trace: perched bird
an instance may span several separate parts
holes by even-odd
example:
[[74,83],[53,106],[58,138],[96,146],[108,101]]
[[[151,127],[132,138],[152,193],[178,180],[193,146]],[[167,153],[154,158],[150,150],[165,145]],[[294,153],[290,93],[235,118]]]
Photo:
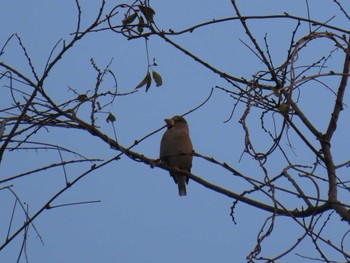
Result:
[[[185,119],[181,116],[175,116],[170,119],[164,119],[167,125],[167,129],[162,138],[160,148],[160,159],[164,162],[170,166],[178,168],[182,170],[190,171],[192,166],[193,152],[193,148],[191,140],[189,136],[189,128],[187,123]],[[170,173],[174,180],[178,184],[179,194],[181,196],[186,196],[186,182],[187,184],[189,179],[186,176],[174,173]]]

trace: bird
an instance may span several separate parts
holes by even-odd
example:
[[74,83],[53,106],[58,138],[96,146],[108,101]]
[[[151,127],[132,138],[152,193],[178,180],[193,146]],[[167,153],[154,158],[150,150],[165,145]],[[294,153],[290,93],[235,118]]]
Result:
[[[191,172],[192,163],[193,157],[193,146],[190,137],[189,132],[189,128],[186,120],[181,116],[176,115],[170,119],[165,119],[167,129],[163,135],[160,146],[160,160],[172,167]],[[179,196],[187,196],[186,188],[186,184],[188,184],[189,178],[183,175],[170,172],[170,174],[173,178],[178,187]]]

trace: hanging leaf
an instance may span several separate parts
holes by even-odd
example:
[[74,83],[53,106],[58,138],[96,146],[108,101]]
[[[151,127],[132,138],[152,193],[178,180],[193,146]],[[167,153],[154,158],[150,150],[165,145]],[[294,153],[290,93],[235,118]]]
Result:
[[146,92],[147,92],[151,85],[152,81],[151,75],[148,71],[147,78]]
[[162,85],[162,78],[160,74],[155,71],[152,71],[152,76],[155,82],[156,82],[156,86],[158,87]]
[[5,130],[6,123],[6,119],[4,119],[0,124],[0,139],[3,135]]
[[137,26],[137,30],[141,35],[143,31],[144,30],[144,26],[145,26],[144,20],[142,16],[140,16],[138,25]]
[[143,80],[137,85],[135,89],[137,89],[143,87],[145,84],[146,86],[146,92],[147,92],[151,84],[152,80],[150,72],[147,72],[147,73]]
[[98,108],[98,110],[101,110],[102,108],[100,102],[97,101],[96,104]]
[[153,17],[155,15],[155,11],[152,8],[145,6],[140,5],[139,7],[141,11],[145,17],[150,23],[154,22]]
[[106,120],[108,124],[110,121],[112,123],[116,121],[116,117],[111,113],[110,112]]
[[122,21],[123,26],[130,24],[134,21],[137,16],[137,13],[132,13],[134,14],[130,14],[130,15],[125,17]]
[[79,102],[84,102],[88,100],[88,98],[86,94],[80,94],[80,96],[79,94],[77,98]]

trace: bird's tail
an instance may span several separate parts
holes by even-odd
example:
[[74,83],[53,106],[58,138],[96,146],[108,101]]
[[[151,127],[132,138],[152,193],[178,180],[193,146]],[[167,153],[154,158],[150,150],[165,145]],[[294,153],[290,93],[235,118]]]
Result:
[[178,184],[179,196],[185,196],[187,195],[186,188],[185,180],[178,180]]

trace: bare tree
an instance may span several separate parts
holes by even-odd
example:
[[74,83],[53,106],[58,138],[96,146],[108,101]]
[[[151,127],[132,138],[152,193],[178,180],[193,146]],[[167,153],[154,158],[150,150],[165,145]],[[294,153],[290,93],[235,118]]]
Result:
[[[349,73],[350,60],[349,31],[346,25],[333,24],[333,15],[326,21],[313,20],[310,16],[300,17],[289,13],[247,16],[240,8],[239,1],[231,0],[232,16],[205,21],[180,30],[161,28],[157,22],[156,8],[147,1],[137,0],[132,3],[106,7],[107,3],[103,0],[94,20],[89,26],[82,27],[84,15],[80,2],[76,0],[77,20],[76,29],[67,40],[59,40],[53,48],[42,73],[37,69],[20,36],[13,33],[2,46],[0,52],[0,78],[3,101],[0,112],[0,131],[1,137],[0,160],[13,153],[23,158],[32,151],[58,153],[62,161],[29,168],[24,172],[0,177],[0,190],[11,195],[14,203],[8,225],[0,228],[7,234],[0,247],[1,252],[20,234],[24,234],[23,244],[18,257],[23,257],[28,229],[32,227],[35,231],[35,219],[49,209],[77,203],[54,205],[56,199],[87,176],[112,163],[116,163],[124,156],[145,164],[144,169],[157,168],[170,171],[174,169],[161,162],[132,149],[165,127],[153,127],[154,131],[135,141],[131,146],[124,145],[118,141],[115,125],[116,118],[112,111],[115,100],[121,100],[128,96],[135,96],[140,89],[148,90],[162,85],[162,76],[155,68],[157,63],[149,58],[148,44],[156,37],[205,68],[214,75],[219,76],[228,84],[214,87],[219,92],[223,92],[232,99],[232,113],[226,122],[230,122],[235,115],[239,117],[244,136],[236,139],[244,143],[242,158],[249,155],[259,168],[258,174],[239,171],[235,165],[195,151],[194,156],[219,167],[222,171],[232,174],[232,181],[247,186],[238,192],[224,185],[219,185],[204,179],[201,175],[182,171],[183,175],[213,191],[232,199],[231,216],[234,224],[236,207],[240,204],[266,211],[268,215],[257,236],[256,245],[247,257],[248,262],[260,261],[274,262],[292,252],[307,239],[314,244],[313,258],[300,254],[303,259],[334,262],[333,256],[342,256],[345,261],[350,261],[349,251],[346,245],[349,231],[345,231],[339,240],[330,240],[325,233],[339,218],[344,225],[350,223],[349,204],[349,182],[346,171],[350,164],[349,156],[339,156],[333,150],[337,127],[345,125],[346,119],[341,118],[342,111],[348,107],[344,99]],[[145,77],[128,92],[119,92],[116,74],[108,65],[102,69],[92,58],[91,67],[95,74],[94,88],[82,93],[70,87],[70,97],[63,100],[47,93],[47,80],[62,59],[68,55],[73,46],[91,36],[105,33],[122,35],[131,41],[144,41],[148,60]],[[220,69],[177,42],[175,37],[186,34],[190,38],[192,32],[227,25],[244,31],[243,35],[237,36],[249,52],[254,55],[260,67],[254,74],[243,77]],[[28,207],[12,187],[22,180],[40,172],[58,168],[62,168],[65,184],[47,199],[44,205],[34,211],[29,212]],[[111,158],[90,158],[62,143],[51,143],[41,130],[69,133],[76,131],[98,138],[117,153]],[[291,246],[275,255],[265,254],[262,250],[270,235],[275,232],[274,226],[283,217],[301,229],[300,237],[291,241]],[[270,42],[269,34],[274,28],[265,27],[265,33],[254,29],[260,23],[279,23],[285,21],[288,25],[279,44],[285,52],[283,57],[275,51],[276,45]],[[10,47],[19,44],[30,71],[12,66],[11,62],[4,59]],[[341,1],[328,1],[340,11],[336,14],[349,24],[350,16]],[[317,118],[317,114],[309,114],[307,106],[311,104],[329,109],[328,115]],[[25,223],[14,227],[14,215],[19,206],[23,212]],[[66,172],[66,167],[81,166],[81,172],[72,176]],[[185,115],[197,111],[211,99],[211,95],[200,105],[194,105]],[[104,121],[113,128],[113,136],[109,136],[104,129]],[[69,160],[62,157],[62,152],[71,154]],[[308,1],[305,1],[305,9],[309,11]],[[95,201],[78,202],[90,203]]]

